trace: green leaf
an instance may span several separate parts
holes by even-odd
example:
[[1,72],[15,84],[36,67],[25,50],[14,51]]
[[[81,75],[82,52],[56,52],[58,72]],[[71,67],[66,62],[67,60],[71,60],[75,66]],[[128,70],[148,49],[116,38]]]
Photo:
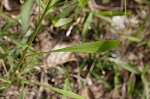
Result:
[[[102,11],[97,13],[104,16],[121,16],[126,14],[124,12],[112,11]],[[127,11],[127,15],[130,15],[129,11],[128,13]]]
[[88,0],[80,0],[79,3],[78,7],[79,6],[80,7],[84,7],[87,3]]
[[149,99],[150,96],[149,95],[150,90],[149,89],[149,82],[146,76],[141,75],[141,77],[144,87],[145,95],[146,93],[146,98],[144,99]]
[[110,17],[106,16],[105,16],[100,13],[95,12],[94,14],[96,17],[101,19],[109,23],[112,23],[112,21]]
[[24,82],[22,82],[21,90],[21,94],[19,95],[19,99],[24,99]]
[[137,37],[129,36],[124,36],[126,35],[120,37],[127,39],[132,42],[137,42],[137,43],[142,41],[143,40]]
[[94,72],[92,72],[92,74],[100,83],[104,84],[105,87],[110,88],[111,88],[111,87],[110,83],[103,78],[98,75]]
[[14,26],[14,22],[13,21],[9,21],[9,22],[5,24],[2,28],[2,32],[6,32],[13,24]]
[[80,99],[85,99],[85,98],[74,93],[73,92],[61,89],[47,85],[42,84],[35,82],[33,82],[26,80],[21,79],[21,81],[23,81],[28,84],[33,84],[44,87],[45,88],[47,88],[54,91],[69,97],[71,98]]
[[55,17],[57,18],[53,18],[56,20],[60,18],[64,18],[72,11],[76,8],[78,3],[73,3],[75,4],[71,5],[65,9],[63,9],[63,10],[60,14]]
[[3,77],[0,77],[0,80],[10,84],[11,82],[11,81]]
[[22,5],[21,10],[21,14],[22,28],[21,26],[22,32],[26,32],[28,25],[28,24],[30,17],[32,5],[33,0],[28,0]]
[[5,53],[0,55],[0,59],[6,58],[8,56],[13,54],[14,53],[16,49],[15,48]]
[[145,99],[149,99],[150,96],[149,95],[150,90],[149,89],[149,82],[147,76],[146,78],[146,73],[147,73],[149,69],[149,65],[147,64],[144,68],[144,69],[141,74],[141,78],[144,86],[144,89],[146,97]]
[[56,21],[57,20],[53,20],[52,23],[53,23],[55,27],[59,27],[67,24],[71,22],[73,20],[70,18],[60,18],[60,19]]
[[140,71],[134,67],[124,62],[120,61],[116,59],[111,59],[113,58],[109,59],[113,62],[114,62],[120,66],[121,67],[135,74],[140,74]]
[[65,9],[59,14],[55,17],[52,17],[52,23],[53,23],[55,27],[59,27],[67,24],[71,22],[72,20],[72,18],[65,18],[69,13],[75,9],[78,3],[74,3],[74,4],[70,6]]
[[84,24],[84,25],[82,33],[83,40],[84,40],[89,27],[91,23],[93,17],[93,13],[91,12],[90,12]]
[[91,53],[102,52],[113,49],[114,48],[119,45],[119,41],[115,40],[108,40],[104,41],[100,41],[85,43],[81,44],[68,47],[60,49],[49,51],[52,52],[82,52]]

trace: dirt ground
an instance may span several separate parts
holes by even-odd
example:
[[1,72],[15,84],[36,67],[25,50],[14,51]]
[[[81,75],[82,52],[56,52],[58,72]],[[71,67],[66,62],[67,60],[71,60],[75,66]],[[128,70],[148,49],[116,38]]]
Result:
[[[85,42],[100,40],[105,40],[114,39],[119,40],[120,44],[118,47],[110,51],[102,53],[91,54],[85,53],[78,53],[66,52],[46,54],[38,56],[32,56],[27,57],[22,67],[24,66],[28,66],[31,68],[23,70],[21,75],[27,79],[31,81],[39,82],[43,84],[50,85],[59,88],[65,88],[82,96],[86,97],[86,99],[144,99],[146,93],[143,86],[141,75],[133,72],[125,68],[130,65],[138,70],[142,72],[148,64],[148,69],[145,75],[149,83],[150,70],[149,66],[150,66],[150,21],[149,17],[150,13],[150,8],[149,4],[139,4],[145,0],[127,0],[126,8],[131,14],[128,16],[121,15],[117,16],[109,16],[105,19],[106,18],[98,18],[94,16],[92,20],[92,24],[87,32]],[[94,11],[98,12],[107,11],[117,11],[124,12],[125,4],[124,0],[88,0],[88,4],[83,8],[82,13],[74,19],[72,23],[59,28],[54,27],[48,15],[43,22],[41,27],[37,35],[32,44],[31,49],[37,52],[44,52],[55,49],[63,48],[71,45],[78,44],[82,43],[82,35],[83,25],[87,17],[87,11]],[[33,85],[24,85],[24,99],[71,99],[53,91],[39,86]],[[16,21],[5,33],[11,34],[15,36],[0,36],[0,41],[1,39],[5,42],[0,43],[0,45],[4,46],[9,49],[17,48],[15,41],[11,37],[20,41],[21,41],[24,34],[19,34],[21,26],[18,19],[14,21]],[[14,19],[20,12],[21,6],[22,5],[19,0],[0,0],[0,11],[5,14]],[[0,95],[1,99],[17,99],[20,95],[22,86],[17,84],[17,83],[12,85],[7,88],[0,90]],[[29,24],[29,28],[35,29],[38,18],[38,10],[37,1],[34,1],[32,8],[32,13]],[[10,21],[3,17],[0,17],[0,33],[3,27]],[[1,60],[0,63],[0,77],[5,75]],[[59,6],[54,9],[55,14],[59,13],[61,6]],[[10,68],[10,64],[9,64],[7,59],[3,59],[7,67]],[[14,61],[15,65],[20,57],[21,53],[15,58],[17,59]],[[68,2],[73,2],[70,0],[65,0]],[[112,21],[111,22],[107,21],[107,18]],[[93,75],[95,72],[98,76]],[[76,14],[76,11],[71,12]],[[0,80],[0,85],[3,84]],[[136,36],[138,32],[140,35]],[[136,37],[138,38],[131,38]]]

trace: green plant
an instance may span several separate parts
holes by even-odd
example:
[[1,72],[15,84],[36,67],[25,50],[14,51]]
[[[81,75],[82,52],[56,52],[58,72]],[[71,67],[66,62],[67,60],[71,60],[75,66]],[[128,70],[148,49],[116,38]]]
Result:
[[[28,28],[29,21],[30,17],[30,12],[32,5],[33,1],[31,0],[27,0],[22,6],[21,10],[21,14],[17,17],[20,18],[21,18],[21,35],[24,35],[22,40],[20,43],[19,40],[13,38],[13,35],[9,34],[6,35],[5,33],[8,28],[9,28],[16,23],[15,22],[12,18],[6,17],[7,18],[10,20],[9,23],[4,26],[0,34],[1,36],[5,36],[9,37],[14,44],[17,45],[17,48],[9,49],[9,47],[5,47],[5,43],[4,42],[2,39],[2,43],[4,43],[0,48],[0,51],[3,53],[0,55],[0,59],[4,59],[5,58],[7,59],[10,65],[10,69],[6,68],[5,64],[3,64],[3,68],[5,69],[6,76],[4,77],[0,77],[0,80],[4,82],[4,84],[0,86],[0,89],[8,88],[7,87],[16,83],[21,83],[21,88],[22,90],[19,98],[22,99],[23,99],[23,93],[25,84],[33,84],[35,85],[44,87],[62,94],[66,96],[67,96],[78,99],[82,99],[84,98],[72,92],[68,91],[65,89],[59,89],[48,85],[44,85],[39,83],[27,80],[26,81],[24,77],[22,77],[22,74],[24,74],[28,73],[29,70],[31,70],[33,64],[36,64],[36,58],[38,57],[32,57],[32,58],[27,65],[21,65],[25,63],[24,59],[28,56],[27,53],[31,53],[30,54],[29,56],[33,55],[37,55],[41,54],[59,52],[77,52],[96,53],[103,52],[114,48],[119,45],[119,42],[116,40],[109,40],[90,42],[72,46],[56,50],[52,50],[47,52],[38,53],[32,50],[30,47],[38,32],[40,28],[42,22],[46,16],[46,14],[47,16],[50,9],[51,11],[53,7],[63,4],[63,3],[58,0],[59,1],[54,2],[54,0],[49,0],[47,4],[44,9],[44,11],[41,15],[39,12],[39,16],[36,27],[35,28],[33,31],[29,29]],[[68,14],[69,13],[78,6],[82,7],[84,6],[86,2],[85,0],[82,0],[79,2],[76,1],[71,7],[67,8],[56,17],[55,18],[52,14],[51,16],[52,22],[53,23],[55,27],[59,27],[69,23],[72,21],[72,18],[65,18]],[[89,22],[85,22],[85,23],[82,35],[83,34],[84,38],[86,33],[89,25]],[[18,53],[21,53],[21,57],[18,61],[17,66],[15,63],[14,65],[14,60],[18,58],[16,57],[20,54]],[[92,20],[92,12],[90,12],[87,21]],[[19,71],[20,71],[20,73],[17,77],[16,72]],[[39,1],[39,3],[42,3],[44,1]],[[5,15],[1,13],[1,16],[5,16]],[[2,63],[4,63],[3,60],[2,61]],[[14,81],[18,80],[17,81],[17,82]],[[12,55],[13,57],[10,56]]]

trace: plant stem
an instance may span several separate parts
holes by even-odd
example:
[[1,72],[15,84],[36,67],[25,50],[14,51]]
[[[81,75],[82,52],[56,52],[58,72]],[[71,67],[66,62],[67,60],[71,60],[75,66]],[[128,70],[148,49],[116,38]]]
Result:
[[127,0],[125,0],[124,3],[125,3],[124,8],[125,6],[124,10],[125,8],[125,17],[127,14]]
[[41,17],[38,22],[36,27],[34,31],[29,39],[29,42],[28,40],[27,45],[23,51],[23,53],[17,65],[13,71],[11,76],[10,77],[11,82],[12,81],[16,73],[16,72],[19,68],[23,62],[24,59],[29,47],[32,43],[36,35],[37,34],[43,20],[46,15],[47,11],[49,10],[49,6],[52,0],[49,0],[47,4]]

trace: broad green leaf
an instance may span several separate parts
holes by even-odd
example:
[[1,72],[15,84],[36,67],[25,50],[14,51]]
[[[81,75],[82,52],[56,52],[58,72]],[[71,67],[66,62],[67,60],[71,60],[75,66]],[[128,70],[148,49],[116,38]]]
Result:
[[59,27],[67,24],[71,22],[73,20],[70,18],[60,18],[60,19],[56,21],[57,20],[53,20],[52,23],[53,23],[55,27]]
[[82,34],[83,40],[84,40],[89,27],[91,23],[93,16],[93,14],[94,13],[90,12],[84,24]]
[[115,40],[107,40],[105,41],[100,41],[85,43],[81,44],[68,47],[60,49],[49,51],[52,52],[82,52],[91,53],[102,52],[113,49],[114,48],[118,46],[119,45],[119,41]]
[[28,24],[30,17],[32,4],[33,0],[28,0],[22,5],[21,10],[21,15],[22,27],[21,28],[23,32],[26,32]]

